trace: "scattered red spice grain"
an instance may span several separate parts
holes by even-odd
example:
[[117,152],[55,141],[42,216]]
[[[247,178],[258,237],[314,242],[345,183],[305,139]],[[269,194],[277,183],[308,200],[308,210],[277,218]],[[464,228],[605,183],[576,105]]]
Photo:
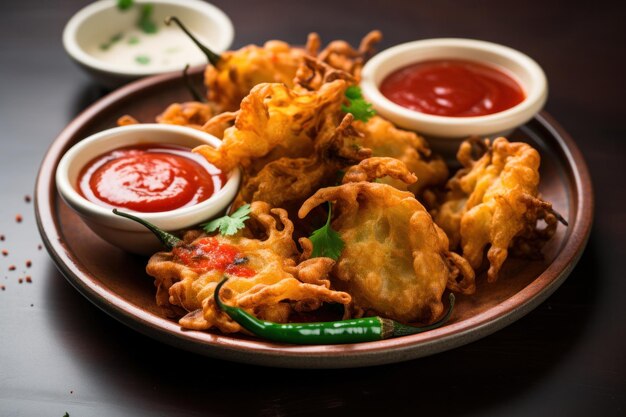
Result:
[[25,279],[27,283],[32,283],[32,280],[31,276],[26,276]]
[[15,216],[15,220],[17,223],[21,223],[23,219],[22,215],[18,214]]
[[42,250],[42,246],[40,243],[37,247],[38,250]]
[[0,289],[3,291],[7,288],[3,285],[0,285]]
[[4,256],[8,256],[9,253],[8,250],[4,249],[2,251],[2,255]]
[[19,278],[18,281],[19,284],[22,284],[23,282],[23,278]]
[[0,241],[5,241],[5,235],[1,234],[0,235]]
[[13,271],[16,270],[16,266],[14,265],[10,265],[8,268],[9,271]]
[[24,200],[26,203],[30,203],[31,201],[32,200],[30,195],[26,195],[24,196]]
[[27,268],[30,268],[32,266],[32,262],[31,260],[27,260],[26,263],[25,262]]

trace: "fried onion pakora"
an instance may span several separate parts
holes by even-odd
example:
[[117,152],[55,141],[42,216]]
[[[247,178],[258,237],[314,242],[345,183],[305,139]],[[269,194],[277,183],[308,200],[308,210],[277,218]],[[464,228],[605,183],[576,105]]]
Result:
[[[156,116],[156,122],[159,123],[186,126],[198,129],[205,130],[203,127],[208,121],[212,119],[215,114],[213,107],[209,104],[195,101],[180,103],[172,103],[160,114]],[[129,115],[124,115],[118,119],[117,124],[121,126],[136,124],[141,123],[136,119]]]
[[336,182],[338,171],[369,156],[371,151],[355,145],[356,132],[351,129],[351,125],[353,118],[351,114],[346,114],[339,126],[335,127],[329,116],[315,139],[314,151],[311,156],[299,158],[290,158],[284,157],[273,161],[267,164],[255,175],[245,179],[240,190],[242,201],[264,201],[277,206],[282,206],[292,204],[299,204],[315,192],[319,188],[330,185]]
[[[176,246],[169,252],[160,252],[152,256],[146,268],[148,274],[154,277],[157,288],[157,303],[171,317],[180,318],[179,323],[183,328],[203,330],[215,327],[226,333],[241,331],[241,327],[216,307],[213,296],[214,289],[225,273],[231,278],[222,292],[222,297],[231,305],[245,309],[259,318],[276,322],[287,322],[291,313],[316,310],[324,302],[347,304],[352,300],[349,294],[331,289],[328,274],[335,262],[329,258],[318,258],[308,259],[309,253],[300,254],[292,238],[293,226],[283,209],[272,209],[267,203],[257,202],[251,205],[249,226],[232,236],[208,235],[198,231],[188,232],[182,245]],[[305,239],[301,242],[304,247],[310,246]]]
[[370,151],[356,143],[360,135],[352,126],[353,116],[342,112],[341,108],[347,83],[341,78],[321,85],[319,89],[312,91],[299,87],[291,89],[281,84],[259,84],[243,101],[234,126],[225,130],[223,144],[219,149],[206,146],[197,147],[194,151],[200,153],[210,162],[224,171],[229,170],[240,164],[243,169],[243,177],[238,202],[264,201],[274,206],[283,206],[287,204],[300,204],[319,188],[336,183],[337,172],[370,156]]
[[315,33],[309,34],[305,48],[293,47],[286,42],[274,40],[266,42],[263,46],[249,45],[235,51],[224,52],[216,66],[208,65],[205,71],[205,84],[207,88],[209,100],[217,105],[221,111],[235,111],[243,99],[257,85],[263,83],[281,83],[293,88],[296,74],[305,57],[314,57],[319,54],[320,61],[325,62],[332,67],[346,72],[358,78],[362,67],[365,61],[371,54],[374,46],[382,37],[379,31],[373,31],[364,37],[358,50],[353,49],[350,45],[343,41],[333,41],[325,49],[318,53],[321,42],[319,36]]
[[379,116],[374,116],[368,122],[355,121],[354,126],[361,136],[357,143],[372,151],[372,156],[379,157],[390,157],[395,158],[403,162],[411,172],[417,176],[418,182],[408,185],[404,182],[388,178],[381,180],[402,190],[408,190],[419,196],[424,188],[444,184],[448,177],[448,169],[442,158],[433,155],[425,139],[413,132],[400,129],[387,120]]
[[209,146],[201,146],[194,149],[214,165],[226,172],[240,165],[254,174],[267,163],[284,156],[293,157],[309,156],[314,150],[314,139],[327,111],[338,115],[346,85],[344,80],[336,80],[322,85],[318,91],[310,91],[303,89],[291,89],[284,84],[274,83],[263,83],[255,86],[243,100],[234,125],[224,131],[223,144],[218,150]]
[[298,214],[302,219],[314,208],[325,202],[335,202],[336,210],[332,226],[339,234],[345,245],[333,271],[333,286],[351,294],[356,311],[372,311],[392,319],[404,322],[434,322],[443,312],[442,296],[446,287],[466,293],[474,292],[474,271],[462,257],[448,251],[448,240],[444,232],[434,223],[425,208],[417,201],[412,193],[399,190],[386,184],[365,181],[388,175],[403,181],[414,182],[415,178],[401,161],[391,158],[369,158],[347,171],[343,185],[320,189],[303,204]]
[[[457,158],[463,167],[447,184],[448,191],[441,206],[433,211],[434,219],[446,232],[450,238],[453,248],[460,244],[463,255],[476,270],[483,263],[484,251],[488,245],[487,258],[490,265],[487,273],[489,283],[497,280],[499,272],[511,249],[535,257],[544,243],[554,235],[559,221],[567,224],[563,218],[553,210],[551,204],[540,199],[538,195],[540,157],[538,152],[528,144],[519,142],[512,143],[500,136],[494,142],[474,140],[465,141],[458,150]],[[480,158],[474,157],[476,145],[483,154]],[[538,229],[538,220],[544,220],[546,228]]]

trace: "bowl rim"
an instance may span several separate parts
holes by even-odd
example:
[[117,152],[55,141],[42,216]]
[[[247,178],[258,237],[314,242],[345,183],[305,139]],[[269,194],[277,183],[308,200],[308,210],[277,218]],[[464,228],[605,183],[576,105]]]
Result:
[[[135,69],[131,68],[122,69],[118,66],[96,58],[87,53],[79,44],[76,39],[77,32],[87,18],[108,9],[116,7],[116,0],[99,0],[84,7],[74,14],[68,21],[63,29],[62,40],[64,48],[70,57],[80,63],[94,70],[125,77],[139,77],[159,74],[176,71],[162,67],[147,69],[139,68]],[[230,47],[234,39],[234,27],[229,17],[220,9],[214,5],[200,0],[134,0],[139,4],[147,3],[156,4],[164,4],[191,9],[196,12],[212,18],[220,28],[223,40],[213,48],[217,52],[222,52]],[[197,62],[188,62],[191,66],[203,64],[205,60]]]
[[[83,197],[72,184],[69,177],[69,170],[76,158],[88,149],[96,147],[116,136],[129,133],[163,131],[190,138],[217,148],[221,147],[221,140],[207,132],[184,126],[154,123],[143,123],[132,125],[114,127],[93,134],[78,142],[66,151],[59,161],[55,174],[55,182],[61,196],[73,209],[83,213],[88,213],[92,216],[109,219],[116,222],[120,228],[127,230],[143,230],[143,227],[131,222],[126,221],[113,213],[111,208],[101,206]],[[222,201],[230,194],[235,194],[239,187],[241,176],[240,169],[235,169],[227,173],[227,179],[222,188],[212,195],[206,200],[194,205],[161,212],[136,212],[132,210],[124,210],[132,213],[140,215],[142,219],[155,223],[166,219],[168,223],[178,223],[182,229],[191,225],[188,218]],[[138,142],[128,135],[128,146]],[[176,140],[169,142],[157,142],[176,145]],[[228,207],[231,201],[224,203],[224,208]],[[123,143],[117,147],[124,147]],[[100,154],[107,152],[101,150]],[[150,143],[149,139],[144,143]]]
[[[548,84],[544,71],[537,62],[524,53],[507,46],[487,41],[467,38],[433,38],[408,42],[391,47],[379,53],[370,59],[363,67],[361,85],[364,95],[377,107],[381,108],[385,114],[391,113],[405,119],[440,127],[446,126],[456,128],[468,127],[477,128],[484,126],[486,131],[495,124],[501,124],[507,119],[516,119],[510,122],[512,128],[525,122],[540,111],[547,98]],[[416,51],[438,48],[442,51],[459,48],[483,52],[502,57],[511,62],[515,62],[528,73],[532,82],[528,85],[524,84],[506,65],[488,64],[503,69],[515,78],[527,95],[523,101],[512,107],[503,111],[487,115],[464,117],[457,117],[433,115],[412,110],[404,107],[391,101],[382,94],[376,81],[379,77],[380,67],[387,62],[395,60],[399,57]],[[408,64],[400,63],[384,73],[381,78]],[[474,59],[478,62],[485,62],[481,59]],[[521,117],[517,123],[517,117]]]

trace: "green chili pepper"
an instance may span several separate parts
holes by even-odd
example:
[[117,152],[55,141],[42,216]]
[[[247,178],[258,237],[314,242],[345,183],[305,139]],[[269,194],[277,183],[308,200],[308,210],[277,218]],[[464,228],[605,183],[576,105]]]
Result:
[[183,79],[188,90],[192,96],[196,101],[206,103],[207,101],[196,89],[192,83],[188,74],[189,66],[189,64],[186,64],[183,70]]
[[379,317],[372,317],[329,322],[305,323],[295,323],[279,324],[258,319],[243,309],[224,304],[220,298],[219,292],[229,277],[225,277],[217,286],[214,293],[215,304],[232,319],[254,335],[273,341],[296,344],[331,344],[356,343],[374,341],[400,336],[420,333],[440,327],[449,319],[454,306],[455,298],[452,292],[449,296],[450,306],[443,318],[429,326],[417,327],[402,324],[392,320]]
[[173,16],[169,16],[165,18],[165,24],[169,26],[172,21],[174,21],[189,37],[202,51],[206,56],[208,60],[213,66],[217,66],[217,65],[221,58],[220,56],[212,51],[204,45],[198,41],[198,40],[182,23],[177,17]]
[[113,213],[119,216],[127,218],[141,224],[150,230],[163,244],[169,251],[182,243],[182,240],[172,234],[171,234],[160,229],[151,223],[133,215],[118,211],[117,209],[113,209]]

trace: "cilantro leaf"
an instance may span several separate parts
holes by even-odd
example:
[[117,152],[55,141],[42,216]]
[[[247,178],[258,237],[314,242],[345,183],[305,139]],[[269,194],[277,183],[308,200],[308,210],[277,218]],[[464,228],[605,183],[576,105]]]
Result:
[[152,16],[154,5],[149,3],[142,6],[139,21],[138,19],[137,25],[144,33],[149,34],[157,33],[158,29],[156,23],[152,20]]
[[249,204],[245,204],[237,209],[233,214],[224,216],[213,220],[200,226],[208,233],[209,233],[219,229],[220,234],[227,236],[235,234],[240,229],[245,228],[244,222],[250,218],[249,216],[251,209]]
[[139,64],[144,65],[146,65],[150,63],[150,57],[146,55],[139,55],[135,57],[135,61]]
[[367,122],[372,117],[377,113],[372,108],[372,104],[366,101],[362,95],[360,87],[355,85],[347,87],[345,94],[349,104],[348,106],[342,104],[342,111],[352,114],[356,120]]
[[309,238],[313,245],[313,249],[311,257],[328,257],[336,261],[340,257],[344,244],[338,232],[332,229],[330,223],[332,206],[329,202],[329,210],[326,224],[313,232]]
[[130,8],[133,4],[133,0],[118,0],[117,2],[117,6],[119,10],[126,10]]

